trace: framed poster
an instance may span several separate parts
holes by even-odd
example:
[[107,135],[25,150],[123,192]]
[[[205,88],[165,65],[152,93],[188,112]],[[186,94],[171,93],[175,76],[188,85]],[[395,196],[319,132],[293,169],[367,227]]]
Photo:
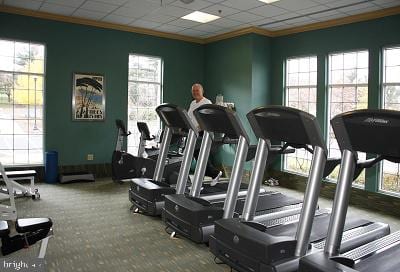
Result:
[[80,73],[74,73],[73,78],[72,110],[72,114],[73,120],[82,121],[105,121],[105,93],[104,76],[100,74]]

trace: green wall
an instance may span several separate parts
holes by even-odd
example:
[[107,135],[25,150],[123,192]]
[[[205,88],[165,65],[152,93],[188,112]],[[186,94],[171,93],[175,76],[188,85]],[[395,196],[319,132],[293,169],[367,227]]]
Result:
[[[45,150],[57,150],[59,154],[59,161],[61,165],[75,165],[93,163],[109,163],[116,139],[116,131],[114,120],[118,118],[126,120],[127,116],[128,57],[129,53],[135,53],[159,56],[164,60],[164,102],[170,102],[186,107],[191,100],[190,89],[193,82],[203,82],[204,64],[204,46],[197,44],[132,33],[53,21],[0,13],[0,38],[39,42],[46,45],[47,60],[46,64],[45,119]],[[105,75],[106,85],[106,122],[72,122],[71,113],[72,72],[84,72],[101,73]],[[86,156],[89,152],[95,155],[95,160],[90,162],[86,161]]]
[[[327,90],[326,86],[327,82],[327,59],[329,54],[333,52],[359,50],[365,49],[369,51],[369,108],[378,108],[380,104],[380,98],[381,94],[380,81],[381,53],[383,47],[393,45],[400,45],[399,25],[400,27],[400,15],[362,22],[319,30],[285,36],[273,39],[272,46],[273,55],[272,62],[272,87],[271,92],[273,104],[282,104],[283,100],[284,86],[284,65],[285,61],[288,57],[292,57],[310,55],[318,55],[318,61],[317,104],[317,117],[326,135],[328,123],[326,119],[327,113]],[[367,170],[366,189],[369,191],[376,191],[378,188],[377,170],[375,168]],[[374,144],[372,140],[370,144]]]
[[[206,59],[205,62],[205,87],[208,97],[214,101],[217,94],[223,94],[225,102],[235,102],[236,110],[243,124],[251,139],[252,144],[256,142],[255,137],[247,121],[246,114],[253,108],[268,103],[269,99],[268,94],[270,83],[269,71],[270,67],[270,49],[271,39],[267,37],[251,34],[207,44],[205,50]],[[231,166],[233,161],[236,145],[226,145],[218,155],[216,159],[218,163]],[[245,168],[250,169],[249,163]]]

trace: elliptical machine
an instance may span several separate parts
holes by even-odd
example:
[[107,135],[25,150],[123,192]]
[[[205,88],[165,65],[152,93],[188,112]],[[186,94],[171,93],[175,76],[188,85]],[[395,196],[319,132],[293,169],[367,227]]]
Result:
[[[140,139],[138,153],[136,156],[133,155],[124,150],[124,144],[128,136],[132,133],[127,130],[123,121],[117,118],[116,123],[118,131],[117,139],[115,149],[112,156],[112,180],[119,182],[126,179],[139,178],[151,178],[154,174],[156,163],[159,153],[159,148],[146,148],[146,141],[154,140],[155,136],[150,136],[150,133],[147,124],[142,122],[138,122],[138,129],[140,133]],[[177,178],[183,155],[178,152],[172,152],[168,154],[166,168],[163,177],[167,183],[174,184],[176,183]]]

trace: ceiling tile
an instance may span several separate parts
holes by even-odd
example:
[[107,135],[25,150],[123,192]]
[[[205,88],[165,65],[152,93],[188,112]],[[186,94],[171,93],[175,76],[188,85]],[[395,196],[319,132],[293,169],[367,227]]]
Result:
[[340,12],[339,12],[336,10],[332,10],[330,11],[322,12],[310,15],[308,16],[314,19],[323,18],[323,17],[332,16],[339,14],[344,14]]
[[300,16],[299,14],[293,12],[289,12],[284,14],[282,14],[271,18],[274,19],[275,21],[279,21],[293,18]]
[[191,13],[192,12],[193,12],[192,10],[179,7],[170,5],[166,5],[168,6],[160,7],[157,11],[157,12],[162,14],[177,17],[181,17]]
[[280,23],[275,23],[269,24],[265,26],[261,27],[268,30],[279,30],[283,29],[288,28],[291,26],[283,22],[278,22]]
[[123,6],[113,11],[113,14],[117,15],[121,15],[126,17],[139,18],[149,13],[152,10],[144,10],[137,8],[127,7]]
[[84,18],[87,19],[98,20],[102,18],[108,14],[100,12],[86,10],[84,9],[77,9],[73,14],[73,16],[78,17]]
[[162,7],[160,3],[160,1],[156,2],[149,1],[143,0],[129,0],[123,5],[130,8],[136,8],[140,10],[147,10],[149,11],[158,9]]
[[266,4],[262,2],[257,0],[225,0],[227,1],[221,2],[222,5],[233,8],[238,9],[243,11],[246,10],[265,5]]
[[340,18],[347,17],[348,15],[343,13],[339,13],[334,15],[318,18],[318,21],[323,22],[331,20]]
[[274,2],[273,5],[278,7],[283,8],[290,11],[296,11],[302,9],[304,9],[319,5],[319,3],[314,2],[310,0],[295,0],[297,1],[289,0],[280,0],[282,1]]
[[223,17],[234,14],[240,12],[240,10],[239,10],[225,6],[218,4],[214,5],[213,5],[201,10],[203,12],[209,13],[218,16]]
[[228,28],[236,26],[241,24],[243,23],[235,20],[233,20],[226,18],[221,18],[212,22],[213,25],[222,26],[220,27]]
[[200,31],[193,29],[186,29],[178,33],[180,34],[190,36],[197,37],[201,37],[205,35],[205,34],[209,34],[206,32]]
[[188,9],[194,10],[198,10],[203,9],[207,7],[212,5],[212,3],[202,0],[196,0],[189,4],[186,4],[180,1],[176,1],[172,3],[172,5],[177,6]]
[[327,6],[332,7],[334,8],[339,7],[355,4],[356,5],[359,3],[365,2],[361,0],[337,0],[332,2],[326,3]]
[[101,20],[104,21],[112,23],[126,25],[133,21],[133,18],[129,17],[122,16],[111,14],[108,15]]
[[128,1],[126,0],[95,0],[93,1],[100,2],[108,4],[119,5],[117,6],[125,4]]
[[156,13],[151,13],[153,14],[149,14],[141,18],[144,20],[156,22],[161,23],[166,23],[177,19],[177,17],[160,14]]
[[266,18],[261,20],[260,20],[250,23],[254,26],[260,26],[274,22],[276,21],[272,18]]
[[37,10],[39,9],[41,5],[41,1],[25,0],[5,0],[4,3],[6,5],[21,8],[29,9],[33,10]]
[[380,3],[376,3],[381,7],[386,8],[390,7],[399,6],[400,4],[398,0],[394,1],[386,2]]
[[210,33],[216,32],[224,28],[224,27],[212,25],[213,24],[202,24],[198,26],[191,28],[193,29],[205,32],[209,32]]
[[249,10],[249,12],[262,16],[266,18],[268,17],[272,17],[280,15],[288,12],[287,10],[271,5],[266,5],[253,9]]
[[190,28],[199,25],[200,23],[189,20],[187,20],[179,18],[180,19],[177,19],[168,23],[168,24],[182,27],[186,28]]
[[109,13],[119,7],[115,5],[106,4],[101,2],[90,1],[86,1],[80,8],[82,8],[86,10],[95,11],[105,13]]
[[369,12],[378,10],[381,8],[377,6],[372,6],[362,9],[360,9],[348,11],[347,10],[346,14],[351,15],[360,14]]
[[140,19],[138,19],[128,25],[133,26],[144,28],[152,29],[156,27],[160,26],[160,23],[148,21]]
[[220,3],[226,0],[206,0],[207,2],[216,3]]
[[242,22],[247,23],[252,22],[263,19],[263,17],[258,15],[243,11],[243,12],[238,13],[227,16],[227,18]]
[[[170,4],[176,1],[177,0],[162,0],[162,4],[161,5],[161,0],[148,0],[146,1],[154,3],[160,6],[165,6]],[[127,0],[130,1],[143,1],[141,0]]]
[[330,8],[324,5],[317,5],[319,6],[315,6],[307,9],[303,9],[296,11],[296,13],[303,14],[310,14],[319,12],[324,11],[330,9]]
[[[338,9],[338,11],[348,13],[346,12],[355,11],[372,7],[376,7],[378,9],[380,8],[369,2],[365,2],[367,3],[357,4],[359,5],[350,6]],[[360,13],[359,11],[358,13]]]
[[301,17],[292,19],[286,20],[285,23],[293,25],[301,25],[313,23],[317,22],[316,20],[306,16]]
[[315,2],[323,4],[329,3],[337,1],[338,0],[312,0]]
[[43,3],[43,4],[40,9],[40,11],[57,14],[68,16],[72,15],[76,8],[74,7],[72,7],[60,5],[49,3]]
[[160,26],[155,28],[155,30],[161,31],[165,32],[176,33],[185,29],[186,28],[171,25],[165,24],[164,24]]
[[46,2],[56,4],[62,5],[66,6],[77,7],[81,6],[82,4],[85,0],[46,0]]

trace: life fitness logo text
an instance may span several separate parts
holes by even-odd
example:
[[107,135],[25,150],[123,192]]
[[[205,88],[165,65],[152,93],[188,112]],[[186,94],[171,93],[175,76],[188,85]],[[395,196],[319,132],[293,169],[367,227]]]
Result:
[[390,121],[388,120],[377,118],[370,117],[370,118],[365,119],[364,122],[368,123],[381,124],[389,124]]

